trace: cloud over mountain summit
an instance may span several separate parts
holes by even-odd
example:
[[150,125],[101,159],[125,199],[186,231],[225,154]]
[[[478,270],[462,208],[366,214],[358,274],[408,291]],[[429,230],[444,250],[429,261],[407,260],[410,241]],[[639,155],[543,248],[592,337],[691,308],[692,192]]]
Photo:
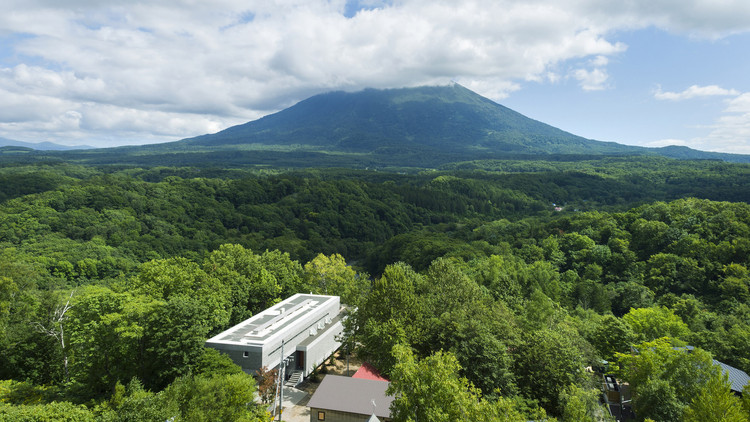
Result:
[[750,5],[744,1],[653,2],[642,0],[609,4],[594,0],[536,1],[513,0],[456,2],[413,0],[389,1],[253,1],[223,0],[208,2],[177,0],[128,4],[111,0],[95,1],[8,0],[0,25],[0,93],[7,106],[0,113],[0,135],[27,140],[49,139],[105,144],[154,142],[211,132],[279,110],[313,94],[336,89],[352,90],[448,83],[451,79],[497,101],[518,90],[524,81],[551,83],[566,78],[578,79],[583,90],[598,90],[608,85],[607,58],[623,53],[628,47],[617,39],[616,32],[654,26],[681,34],[712,39],[750,30]]

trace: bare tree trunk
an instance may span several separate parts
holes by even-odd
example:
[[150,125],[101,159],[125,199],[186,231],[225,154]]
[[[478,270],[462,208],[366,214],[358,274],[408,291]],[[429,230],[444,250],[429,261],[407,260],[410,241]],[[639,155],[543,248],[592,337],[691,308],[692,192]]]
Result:
[[70,303],[75,291],[73,290],[65,303],[57,305],[52,313],[48,327],[38,322],[33,323],[40,332],[46,335],[56,338],[60,345],[63,356],[64,375],[66,384],[70,380],[69,375],[68,363],[69,363],[64,334],[64,324],[67,319],[67,312],[72,307]]

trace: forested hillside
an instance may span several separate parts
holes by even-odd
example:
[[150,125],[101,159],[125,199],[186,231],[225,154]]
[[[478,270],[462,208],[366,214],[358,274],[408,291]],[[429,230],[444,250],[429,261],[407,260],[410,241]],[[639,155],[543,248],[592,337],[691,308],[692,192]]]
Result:
[[[602,420],[594,378],[583,369],[606,358],[633,388],[636,414],[656,420],[701,420],[706,403],[723,403],[740,421],[750,417],[750,393],[741,401],[731,396],[711,357],[750,373],[750,166],[717,162],[625,157],[586,161],[492,161],[455,164],[441,170],[410,174],[344,170],[264,171],[175,168],[93,168],[61,164],[4,166],[0,177],[0,380],[0,420],[17,420],[43,414],[62,420],[201,420],[196,415],[221,415],[222,420],[263,420],[263,410],[247,404],[256,385],[225,357],[202,346],[207,337],[300,290],[338,295],[356,308],[350,319],[348,346],[392,378],[392,389],[400,395],[393,408],[395,420],[432,420],[437,413],[450,420]],[[217,388],[227,392],[219,401],[212,394]],[[674,347],[695,345],[693,354]],[[634,344],[642,354],[628,354]]]

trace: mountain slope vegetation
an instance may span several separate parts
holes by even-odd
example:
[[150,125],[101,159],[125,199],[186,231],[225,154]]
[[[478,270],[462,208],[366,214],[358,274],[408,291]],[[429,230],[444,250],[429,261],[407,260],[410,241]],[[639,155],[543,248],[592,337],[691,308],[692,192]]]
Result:
[[[529,118],[479,95],[457,84],[453,85],[382,90],[368,89],[358,92],[334,92],[313,96],[277,113],[215,133],[169,143],[82,151],[50,152],[26,152],[26,159],[49,160],[65,160],[96,165],[174,166],[235,167],[290,167],[297,168],[322,167],[373,168],[403,170],[439,167],[450,163],[483,159],[566,160],[581,160],[610,156],[631,156],[658,155],[682,159],[708,159],[742,162],[750,162],[750,156],[704,152],[682,147],[644,148],[586,139]],[[13,158],[12,150],[6,154]]]
[[335,92],[314,96],[278,113],[210,135],[201,136],[183,142],[189,144],[213,146],[228,144],[253,143],[272,145],[296,145],[315,146],[323,149],[359,152],[377,152],[419,149],[462,154],[469,152],[482,153],[510,153],[573,154],[626,152],[634,149],[611,143],[593,142],[531,119],[478,95],[459,85],[411,88],[387,90],[370,89],[355,93]]

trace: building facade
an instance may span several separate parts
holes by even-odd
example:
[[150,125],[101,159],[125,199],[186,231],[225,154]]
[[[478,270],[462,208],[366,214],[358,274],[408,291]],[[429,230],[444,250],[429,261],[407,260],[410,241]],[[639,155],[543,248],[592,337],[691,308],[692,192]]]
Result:
[[216,349],[226,354],[247,373],[253,375],[262,367],[270,369],[278,367],[282,359],[287,359],[286,371],[288,375],[295,371],[302,371],[305,377],[340,347],[339,337],[343,331],[343,321],[346,309],[341,306],[339,297],[308,294],[297,294],[240,323],[206,341],[206,346]]

